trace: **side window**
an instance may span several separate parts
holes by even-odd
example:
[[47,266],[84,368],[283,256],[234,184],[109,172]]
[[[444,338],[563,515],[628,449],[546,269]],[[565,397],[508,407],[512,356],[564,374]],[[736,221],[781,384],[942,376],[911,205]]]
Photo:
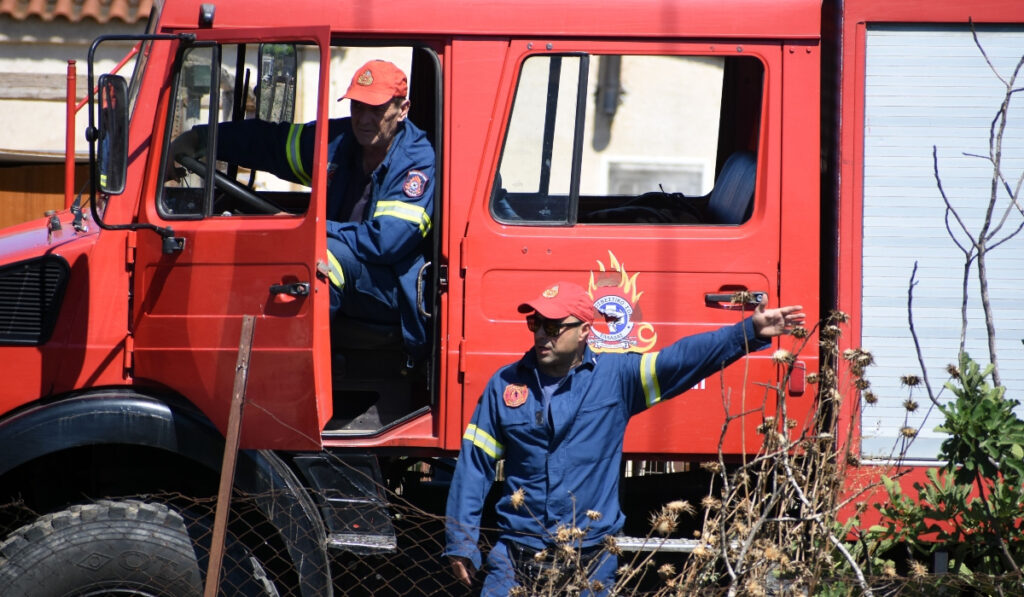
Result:
[[523,63],[491,200],[491,212],[496,219],[507,224],[536,225],[615,224],[738,225],[750,218],[754,205],[758,141],[761,124],[763,64],[752,56],[598,55],[529,56]]
[[[285,139],[291,122],[301,123],[315,119],[320,51],[313,45],[278,44],[261,46],[257,44],[226,44],[222,45],[199,45],[185,50],[180,61],[169,124],[169,143],[198,125],[263,120],[263,124],[282,128]],[[268,164],[275,159],[266,151],[245,151],[230,161],[216,161],[212,184],[207,186],[208,135],[198,135],[198,151],[164,173],[164,188],[158,203],[161,214],[168,218],[192,218],[210,216],[303,214],[309,205],[309,188]],[[244,132],[253,137],[252,149],[273,147],[270,140],[281,131],[262,128]],[[290,65],[283,73],[281,64]],[[211,109],[217,109],[211,120]]]

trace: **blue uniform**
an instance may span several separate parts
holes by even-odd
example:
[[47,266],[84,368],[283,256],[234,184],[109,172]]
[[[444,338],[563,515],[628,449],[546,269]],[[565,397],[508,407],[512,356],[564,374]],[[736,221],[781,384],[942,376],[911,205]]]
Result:
[[[561,382],[548,404],[543,404],[534,351],[529,351],[522,359],[499,370],[490,380],[465,432],[447,504],[446,555],[468,557],[478,569],[482,565],[477,543],[479,523],[485,498],[495,476],[497,460],[504,459],[505,487],[495,509],[502,542],[511,540],[538,550],[553,544],[559,525],[567,524],[586,530],[582,548],[598,545],[606,535],[619,533],[625,521],[619,505],[619,469],[627,420],[664,399],[674,397],[751,350],[761,350],[771,342],[756,338],[751,320],[679,340],[657,353],[595,353],[586,347],[582,363],[571,371]],[[509,575],[492,554],[488,563],[488,585],[508,588],[508,584],[492,576]],[[511,493],[523,488],[526,502],[517,510],[511,505]],[[602,514],[596,522],[585,517],[589,509]]]
[[[406,348],[416,358],[425,355],[427,339],[426,324],[417,307],[416,288],[417,276],[426,259],[428,245],[425,241],[432,227],[435,155],[425,133],[407,120],[401,122],[384,161],[370,174],[369,201],[350,216],[352,198],[361,195],[362,188],[350,189],[351,184],[362,184],[362,150],[352,131],[350,118],[329,120],[328,140],[327,227],[329,258],[331,269],[331,315],[341,312],[349,316],[388,323],[396,321],[401,324]],[[280,178],[310,186],[316,123],[294,124],[247,120],[221,123],[218,127],[218,159],[273,173]]]

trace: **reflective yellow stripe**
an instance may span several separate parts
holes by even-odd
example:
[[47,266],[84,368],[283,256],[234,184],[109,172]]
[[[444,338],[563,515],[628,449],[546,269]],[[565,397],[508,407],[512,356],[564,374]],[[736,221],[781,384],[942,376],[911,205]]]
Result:
[[647,406],[651,407],[662,399],[659,383],[656,374],[655,363],[658,355],[658,351],[653,353],[646,353],[641,356],[640,367],[641,380]]
[[329,250],[328,252],[328,274],[330,282],[339,289],[343,289],[345,284],[344,275],[340,262],[337,259]]
[[431,228],[431,220],[429,216],[422,207],[401,201],[381,201],[377,204],[374,217],[387,216],[394,217],[411,222],[417,225],[422,236],[426,237]]
[[483,450],[487,454],[496,460],[503,457],[504,447],[499,443],[490,435],[473,424],[469,424],[462,439],[470,440],[476,446]]
[[311,186],[311,181],[310,176],[306,173],[302,164],[300,152],[300,146],[301,134],[305,124],[294,124],[290,127],[287,140],[286,155],[290,167],[297,180],[302,184],[307,186]]

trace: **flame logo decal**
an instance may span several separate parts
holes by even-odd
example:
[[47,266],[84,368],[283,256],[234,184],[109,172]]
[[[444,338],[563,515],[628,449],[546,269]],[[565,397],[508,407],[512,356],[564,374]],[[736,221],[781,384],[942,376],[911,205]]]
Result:
[[655,344],[658,338],[652,324],[642,321],[642,314],[639,304],[643,292],[638,290],[637,279],[640,273],[629,274],[610,250],[608,267],[598,259],[598,272],[591,270],[588,291],[594,302],[595,310],[603,316],[595,320],[588,342],[594,352],[624,352],[629,351],[648,352]]

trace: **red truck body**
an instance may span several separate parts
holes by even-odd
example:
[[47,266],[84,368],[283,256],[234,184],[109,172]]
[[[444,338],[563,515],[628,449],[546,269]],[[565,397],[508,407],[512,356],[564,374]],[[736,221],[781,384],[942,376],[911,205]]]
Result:
[[[628,330],[598,321],[595,350],[657,350],[680,337],[738,321],[746,312],[722,297],[740,291],[763,293],[770,305],[802,304],[811,323],[836,308],[851,316],[841,348],[861,346],[864,305],[864,194],[866,32],[876,24],[1018,26],[1024,21],[1024,5],[1008,0],[978,2],[849,0],[845,2],[730,0],[588,2],[576,0],[336,2],[325,0],[218,2],[210,22],[202,22],[199,0],[168,0],[154,6],[153,18],[128,92],[131,105],[123,192],[98,192],[92,219],[68,211],[0,232],[0,275],[6,279],[10,332],[0,335],[0,368],[7,382],[0,396],[0,485],[12,486],[45,461],[71,467],[75,458],[52,459],[97,445],[142,446],[195,459],[188,437],[140,426],[130,404],[157,404],[226,432],[243,316],[256,317],[240,445],[247,450],[428,458],[453,457],[488,377],[530,347],[530,337],[515,306],[559,279],[590,288],[596,304],[628,313]],[[437,180],[424,308],[430,312],[432,355],[414,371],[358,375],[357,354],[332,352],[325,237],[327,127],[320,127],[311,179],[295,206],[276,214],[174,210],[164,168],[169,139],[183,130],[178,115],[192,76],[217,78],[188,61],[212,48],[300,43],[306,120],[327,120],[352,73],[338,66],[348,53],[398,48],[409,54],[414,121],[427,131],[437,154]],[[735,419],[723,435],[725,416],[774,406],[766,387],[780,376],[771,350],[799,346],[793,337],[784,337],[682,395],[632,419],[624,442],[627,458],[698,462],[722,455],[732,461],[758,450],[760,415]],[[734,153],[755,155],[748,212],[738,221],[648,221],[625,213],[634,195],[612,189],[638,172],[691,180],[704,200],[714,202],[716,181]],[[802,423],[810,416],[815,389],[803,376],[818,371],[819,355],[812,337],[787,388],[789,415]],[[644,145],[671,147],[709,114],[716,120],[700,159],[671,161],[672,152],[641,151]],[[537,116],[553,133],[519,132],[518,109],[534,76],[549,86]],[[83,433],[62,409],[92,400],[110,409]],[[548,160],[536,168],[514,152],[534,139],[542,136]],[[714,81],[704,90],[689,74],[673,83],[668,73],[681,61]],[[236,84],[243,71],[211,49],[212,63],[236,74],[219,82],[223,89]],[[861,411],[845,399],[839,428],[861,428]],[[528,188],[535,169],[561,191]],[[521,215],[543,200],[569,207],[562,217],[547,208]],[[308,284],[305,295],[273,291],[272,285]],[[617,98],[603,114],[591,104],[611,90]],[[642,157],[601,156],[601,142]],[[605,80],[614,63],[633,67]],[[635,195],[660,191],[657,178]],[[497,211],[506,199],[518,215]],[[711,97],[710,108],[685,111]],[[36,510],[64,506],[56,498]]]

